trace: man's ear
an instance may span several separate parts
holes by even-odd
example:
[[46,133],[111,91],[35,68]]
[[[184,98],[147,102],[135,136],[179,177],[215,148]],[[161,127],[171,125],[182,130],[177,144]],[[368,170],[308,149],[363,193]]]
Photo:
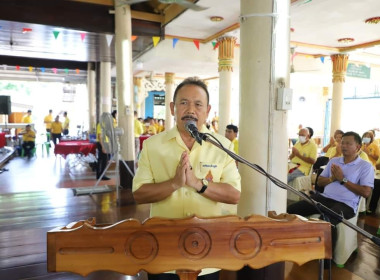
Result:
[[174,116],[175,116],[175,107],[174,109],[175,105],[174,107],[174,102],[170,102],[170,107],[171,115]]

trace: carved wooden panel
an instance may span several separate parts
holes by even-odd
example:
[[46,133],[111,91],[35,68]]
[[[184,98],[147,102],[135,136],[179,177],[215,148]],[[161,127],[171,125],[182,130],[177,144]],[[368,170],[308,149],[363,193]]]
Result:
[[213,218],[205,218],[193,217],[182,219],[173,219],[151,218],[142,223],[132,219],[106,226],[95,225],[95,221],[81,221],[62,228],[57,228],[48,232],[48,271],[65,271],[74,272],[85,276],[93,271],[102,270],[109,270],[128,275],[134,275],[142,270],[152,273],[159,273],[172,270],[191,271],[198,271],[204,268],[217,268],[231,270],[238,270],[245,265],[255,268],[261,268],[270,264],[287,260],[302,264],[314,259],[331,258],[331,239],[330,224],[322,221],[311,221],[303,220],[293,215],[282,215],[275,219],[257,215],[244,218],[236,216],[229,216]]

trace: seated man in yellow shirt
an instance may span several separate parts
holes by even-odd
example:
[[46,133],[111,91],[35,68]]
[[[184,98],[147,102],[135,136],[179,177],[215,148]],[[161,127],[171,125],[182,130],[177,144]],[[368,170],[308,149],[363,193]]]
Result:
[[33,154],[31,153],[35,146],[35,137],[36,139],[35,132],[31,129],[31,125],[26,125],[25,130],[24,130],[19,133],[23,136],[23,140],[22,147],[24,150],[24,156],[27,156],[29,160]]
[[312,141],[310,141],[310,134],[308,128],[302,128],[299,132],[299,141],[293,146],[291,154],[289,158],[293,164],[297,164],[298,168],[290,170],[288,174],[287,181],[289,183],[298,177],[308,175],[311,170],[312,165],[316,162],[317,156],[317,145]]
[[[188,78],[179,85],[175,91],[173,100],[170,104],[171,114],[176,118],[176,125],[171,129],[150,137],[144,143],[141,153],[136,174],[133,180],[133,194],[137,203],[151,203],[150,216],[158,216],[168,218],[182,218],[194,215],[202,217],[212,217],[224,215],[225,204],[236,205],[240,198],[240,176],[236,167],[234,159],[218,148],[207,142],[199,144],[195,140],[185,128],[185,124],[190,121],[195,122],[199,130],[203,133],[212,133],[204,126],[211,108],[207,86],[201,81],[195,78]],[[218,279],[218,269],[204,269],[201,273],[205,280]],[[224,137],[213,133],[215,137],[225,146],[232,150],[234,145]],[[169,274],[156,276],[148,275],[148,279],[171,279]]]

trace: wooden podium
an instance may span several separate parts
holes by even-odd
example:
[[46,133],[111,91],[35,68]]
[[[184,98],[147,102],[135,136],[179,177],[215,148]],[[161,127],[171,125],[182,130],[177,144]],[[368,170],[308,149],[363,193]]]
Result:
[[63,271],[76,273],[85,276],[94,271],[103,270],[115,271],[127,275],[136,275],[141,269],[152,274],[175,270],[182,280],[194,280],[203,268],[217,268],[236,271],[247,265],[255,269],[279,262],[286,261],[292,261],[300,265],[314,259],[331,259],[331,231],[330,224],[322,221],[310,221],[294,215],[283,214],[277,216],[273,211],[270,218],[258,215],[242,218],[235,216],[228,216],[213,218],[205,218],[193,217],[182,219],[151,218],[142,223],[133,219],[127,220],[111,225],[96,225],[94,220],[75,222],[65,227],[53,229],[47,233],[47,241],[48,271],[53,272]]

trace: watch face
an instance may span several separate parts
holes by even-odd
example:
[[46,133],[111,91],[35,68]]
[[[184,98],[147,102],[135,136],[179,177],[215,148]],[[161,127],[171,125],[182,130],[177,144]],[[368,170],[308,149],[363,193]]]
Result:
[[208,186],[208,180],[206,179],[202,179],[202,184]]
[[346,183],[347,183],[348,179],[347,178],[343,178],[343,182]]

